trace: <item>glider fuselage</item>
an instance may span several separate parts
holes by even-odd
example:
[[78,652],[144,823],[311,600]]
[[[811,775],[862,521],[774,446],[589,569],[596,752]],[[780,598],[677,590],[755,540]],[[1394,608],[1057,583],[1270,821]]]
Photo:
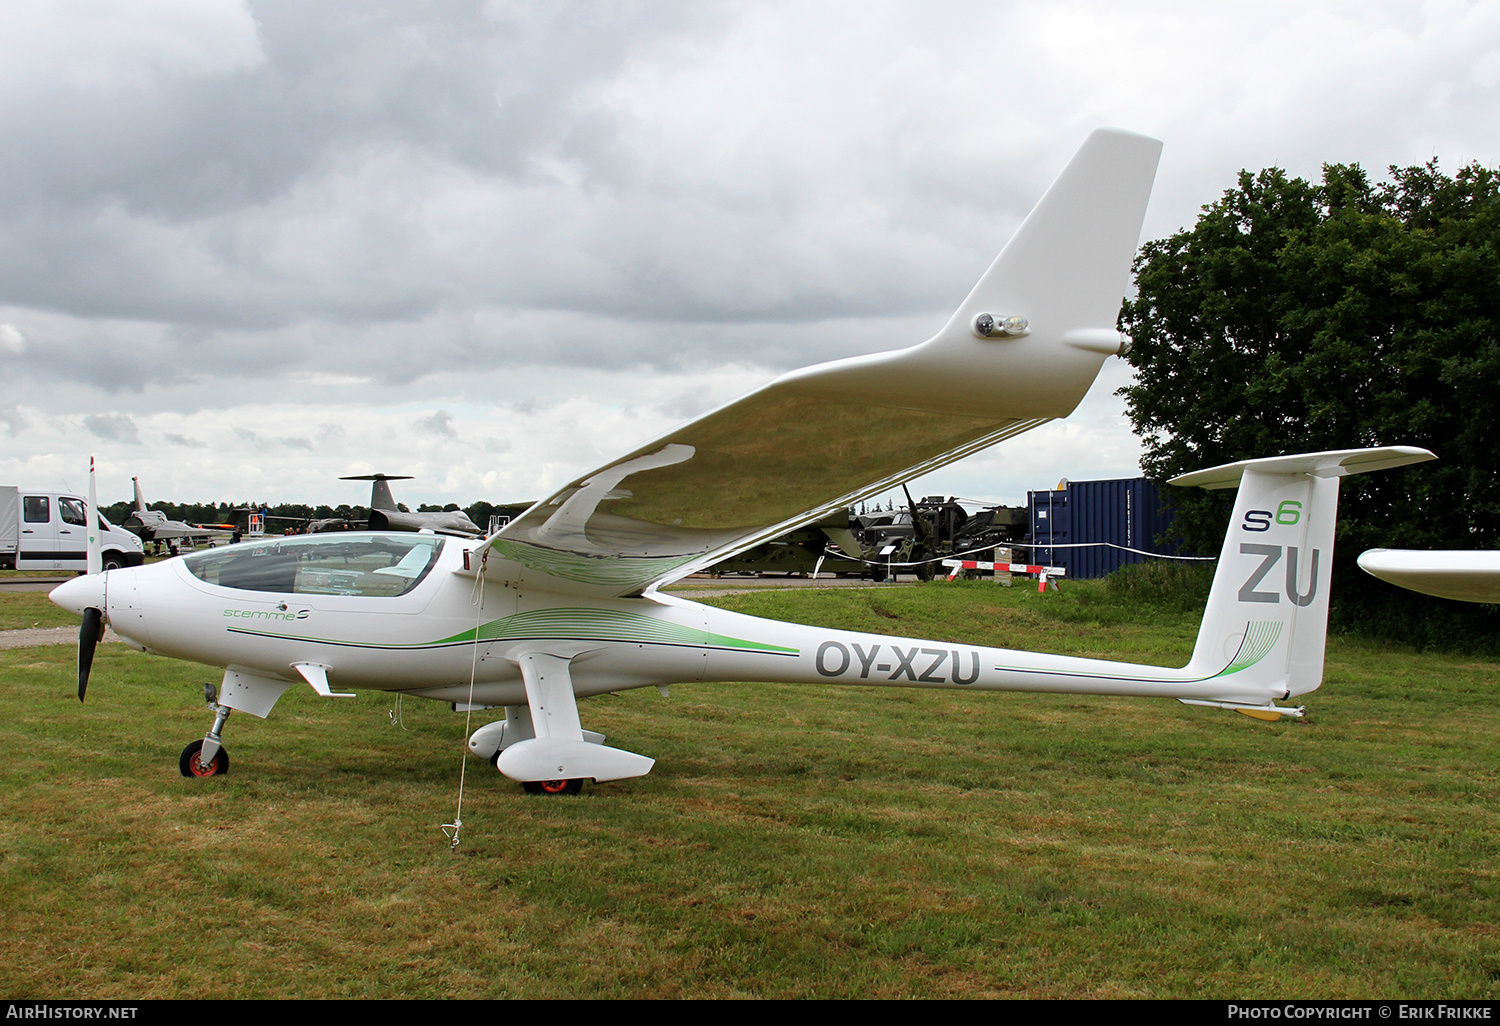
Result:
[[[567,646],[575,695],[581,697],[638,687],[706,681],[752,681],[1195,697],[1263,704],[1285,696],[1286,688],[1235,683],[1229,656],[1219,666],[1190,666],[1177,671],[1049,655],[942,641],[841,631],[748,616],[657,593],[631,598],[598,598],[544,592],[520,583],[477,579],[463,572],[465,540],[429,537],[437,551],[428,570],[406,593],[390,595],[359,594],[359,571],[331,571],[312,555],[319,543],[301,541],[303,559],[292,589],[274,592],[222,586],[192,573],[207,561],[275,560],[288,542],[249,543],[101,577],[108,621],[115,632],[145,651],[293,683],[302,682],[298,664],[321,666],[331,688],[396,691],[449,702],[497,706],[525,704],[526,692],[515,650]],[[320,545],[348,547],[361,534]]]

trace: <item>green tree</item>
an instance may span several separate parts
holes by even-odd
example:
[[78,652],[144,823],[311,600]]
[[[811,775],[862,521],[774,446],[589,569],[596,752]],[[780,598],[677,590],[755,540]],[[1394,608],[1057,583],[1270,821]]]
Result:
[[[1415,444],[1434,450],[1441,462],[1346,480],[1341,507],[1335,587],[1336,614],[1346,622],[1377,620],[1436,642],[1436,632],[1407,622],[1441,607],[1378,590],[1352,566],[1365,547],[1493,548],[1500,539],[1500,203],[1496,172],[1474,164],[1447,178],[1435,163],[1390,171],[1389,180],[1373,185],[1359,166],[1327,165],[1317,185],[1275,169],[1240,175],[1238,186],[1205,209],[1193,228],[1144,245],[1135,265],[1137,297],[1123,308],[1120,326],[1132,336],[1137,383],[1123,390],[1135,429],[1145,440],[1144,470],[1156,479],[1234,460],[1293,452],[1388,444]],[[1229,512],[1219,495],[1176,493],[1179,532],[1188,544],[1216,552]]]

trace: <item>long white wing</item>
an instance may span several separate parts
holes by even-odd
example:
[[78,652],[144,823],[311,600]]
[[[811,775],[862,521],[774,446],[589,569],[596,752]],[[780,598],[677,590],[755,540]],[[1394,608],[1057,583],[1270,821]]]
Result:
[[1420,593],[1453,600],[1492,604],[1500,603],[1500,551],[1484,550],[1431,551],[1372,549],[1361,554],[1356,561],[1363,570],[1389,583]]
[[[1094,131],[943,329],[928,341],[909,348],[822,364],[791,373],[585,475],[523,514],[487,542],[486,573],[556,591],[628,596],[669,581],[870,495],[1072,411],[1088,390],[1105,358],[1121,349],[1116,324],[1160,151],[1158,141],[1119,130]],[[1011,327],[1013,335],[975,327],[985,314]]]

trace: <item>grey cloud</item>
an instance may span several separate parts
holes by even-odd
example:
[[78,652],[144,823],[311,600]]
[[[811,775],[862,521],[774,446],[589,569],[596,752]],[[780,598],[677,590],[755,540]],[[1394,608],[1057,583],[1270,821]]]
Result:
[[29,419],[20,413],[18,406],[14,403],[0,404],[0,422],[5,424],[10,435],[14,436],[29,427]]
[[252,446],[256,452],[273,453],[279,448],[288,448],[312,451],[315,447],[309,439],[298,436],[287,436],[276,438],[270,438],[259,432],[238,425],[232,429],[235,436]]
[[27,341],[23,334],[14,325],[7,323],[0,323],[0,351],[7,351],[13,354],[18,355],[25,352],[27,348]]
[[142,444],[135,422],[127,415],[89,415],[84,418],[84,425],[94,436],[104,440],[121,442],[129,444]]
[[417,420],[417,429],[422,432],[456,439],[457,435],[453,427],[453,417],[445,410],[440,409],[430,416]]
[[[421,177],[443,168],[495,184],[552,182],[556,162],[587,169],[613,163],[614,118],[586,94],[614,77],[632,54],[705,19],[694,4],[657,5],[647,12],[631,4],[560,5],[439,3],[355,9],[339,3],[253,3],[266,61],[260,66],[150,80],[105,92],[55,80],[34,83],[24,103],[0,107],[8,160],[0,172],[0,209],[20,212],[8,220],[16,246],[0,246],[0,268],[9,300],[29,305],[88,309],[91,314],[268,325],[322,311],[345,317],[412,316],[430,309],[441,293],[419,277],[414,288],[401,288],[412,251],[408,230],[424,235],[428,227],[410,220],[421,206],[396,197],[429,193]],[[264,222],[268,214],[303,219],[324,214],[328,188],[355,204],[343,229],[360,248],[337,266],[306,268],[321,282],[297,282],[266,262],[265,243],[293,225]],[[396,202],[358,195],[370,162],[394,178],[369,184]],[[334,278],[348,279],[351,272],[366,278],[346,304]],[[390,244],[399,273],[382,275],[382,251]]]
[[708,404],[704,396],[695,392],[684,392],[663,402],[658,404],[658,408],[665,414],[674,419],[687,420],[697,416],[708,409]]
[[[974,265],[963,252],[935,253],[896,220],[896,210],[849,204],[848,170],[804,180],[759,144],[748,162],[727,151],[715,167],[691,151],[676,159],[687,138],[662,141],[620,90],[646,70],[697,69],[747,9],[732,4],[562,5],[450,3],[353,10],[342,4],[254,3],[265,63],[140,82],[105,93],[54,80],[0,119],[13,143],[0,177],[0,240],[0,298],[21,305],[162,324],[162,339],[97,372],[96,381],[116,391],[219,369],[233,357],[195,346],[192,368],[176,359],[193,334],[209,337],[239,328],[272,332],[258,359],[269,371],[306,362],[305,352],[276,344],[278,334],[322,318],[362,330],[415,323],[447,309],[574,311],[586,315],[545,340],[547,359],[591,362],[590,342],[628,322],[807,321],[869,309],[915,309],[927,303],[925,282],[944,279],[947,264]],[[534,344],[454,336],[449,351],[536,357]],[[894,244],[913,253],[909,262],[882,256]],[[52,368],[64,374],[73,354],[60,353]],[[410,351],[385,345],[376,360]],[[741,115],[730,108],[720,120],[731,127]]]
[[207,443],[200,440],[174,433],[167,433],[162,436],[164,440],[172,444],[191,448],[204,449],[208,448]]

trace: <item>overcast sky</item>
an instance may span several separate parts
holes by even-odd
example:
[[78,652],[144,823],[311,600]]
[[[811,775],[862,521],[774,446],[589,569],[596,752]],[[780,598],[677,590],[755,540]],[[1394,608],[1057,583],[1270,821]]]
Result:
[[[1203,3],[1035,2],[476,2],[322,3],[315,0],[37,0],[0,6],[0,484],[83,489],[89,454],[100,457],[100,501],[123,499],[138,474],[149,498],[359,503],[366,487],[336,477],[376,470],[417,476],[396,492],[406,503],[535,499],[580,472],[798,365],[918,343],[938,329],[1090,129],[1106,124],[1150,134],[1166,143],[1145,237],[1175,232],[1234,183],[1237,170],[1277,166],[1315,177],[1323,163],[1500,165],[1500,2]],[[1129,380],[1129,367],[1114,359],[1075,415],[926,478],[913,489],[1016,502],[1058,480],[1135,476],[1139,449],[1113,391]]]

